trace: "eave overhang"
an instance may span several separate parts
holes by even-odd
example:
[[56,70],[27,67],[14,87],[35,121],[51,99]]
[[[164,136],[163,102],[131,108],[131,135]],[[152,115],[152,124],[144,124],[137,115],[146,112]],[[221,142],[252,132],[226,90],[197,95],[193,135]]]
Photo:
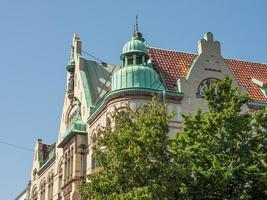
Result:
[[78,135],[84,135],[88,132],[84,131],[72,130],[74,131],[70,131],[63,139],[58,145],[57,147],[59,148],[63,148],[65,145],[66,144],[68,143],[73,136]]
[[267,103],[263,102],[261,102],[253,100],[249,100],[247,104],[252,106],[261,107],[267,107]]

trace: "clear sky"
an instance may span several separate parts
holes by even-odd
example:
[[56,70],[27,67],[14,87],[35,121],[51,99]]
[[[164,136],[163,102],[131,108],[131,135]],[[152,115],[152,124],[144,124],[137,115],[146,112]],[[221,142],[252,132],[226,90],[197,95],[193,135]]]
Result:
[[214,33],[214,38],[221,42],[222,53],[224,57],[234,58],[267,63],[267,0],[229,0],[222,1],[216,0],[120,0],[82,0],[78,1],[62,0],[0,0],[0,67],[1,71],[0,86],[0,180],[0,200],[12,200],[25,188],[29,180],[33,156],[33,152],[20,149],[1,143],[5,142],[33,149],[37,138],[42,138],[45,143],[52,143],[56,141],[65,91],[66,75],[65,67],[70,55],[70,47],[73,33],[81,35],[84,50],[107,62],[118,64],[121,48],[126,41],[131,37],[136,14],[139,14],[139,27],[150,46],[196,53],[197,49],[196,43],[200,40],[204,33],[210,31]]

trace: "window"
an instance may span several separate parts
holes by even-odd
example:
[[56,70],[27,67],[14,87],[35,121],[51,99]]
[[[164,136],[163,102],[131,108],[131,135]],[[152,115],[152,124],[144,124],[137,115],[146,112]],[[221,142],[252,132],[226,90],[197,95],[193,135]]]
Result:
[[82,177],[86,177],[86,154],[84,153],[82,154],[81,155],[81,175]]
[[71,181],[71,179],[73,175],[73,155],[74,157],[73,152],[74,151],[72,146],[71,151],[70,150],[66,153],[65,154],[65,160],[64,175],[64,181],[65,185],[70,179]]
[[45,187],[45,180],[42,180],[40,184],[40,200],[45,200],[45,192],[46,194]]
[[111,120],[108,116],[106,119],[106,127],[109,128],[111,127]]
[[48,176],[48,200],[53,200],[53,172],[51,172]]
[[70,176],[70,157],[68,157],[67,162],[67,179],[69,182]]
[[60,197],[60,195],[62,186],[63,174],[63,160],[62,160],[59,165],[58,174],[59,178],[58,179],[58,193]]
[[64,183],[68,182],[67,181],[67,154],[65,154],[64,168]]
[[205,92],[210,86],[210,85],[215,83],[220,80],[216,78],[209,78],[204,80],[199,84],[196,94],[196,96],[200,98],[204,98],[205,96]]
[[94,170],[97,166],[97,162],[95,156],[95,154],[92,154],[91,163],[91,169]]
[[133,65],[133,56],[129,56],[128,59],[127,65],[128,64],[129,65]]
[[70,175],[69,173],[70,179],[71,179],[73,175],[73,147],[71,148],[70,161]]
[[136,63],[137,65],[141,65],[142,63],[142,56],[141,55],[137,55],[136,58]]

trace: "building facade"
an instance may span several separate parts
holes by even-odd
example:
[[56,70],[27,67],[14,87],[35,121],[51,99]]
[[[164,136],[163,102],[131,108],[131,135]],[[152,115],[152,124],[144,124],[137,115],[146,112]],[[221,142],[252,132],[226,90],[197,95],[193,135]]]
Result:
[[29,198],[33,200],[79,200],[78,188],[79,182],[86,179],[86,175],[97,171],[96,163],[93,150],[94,140],[103,127],[113,127],[115,123],[112,114],[115,110],[119,110],[128,107],[135,109],[151,100],[152,95],[157,94],[163,97],[169,105],[168,110],[178,113],[169,124],[170,136],[174,135],[182,126],[182,114],[193,114],[197,108],[207,109],[204,103],[204,91],[210,84],[223,79],[227,74],[233,81],[233,85],[240,88],[243,93],[248,93],[250,100],[244,107],[244,111],[253,111],[264,108],[267,104],[267,64],[257,63],[223,58],[221,54],[220,43],[214,40],[212,33],[206,33],[197,45],[198,54],[148,47],[141,33],[136,30],[133,36],[124,46],[120,55],[121,65],[116,65],[98,62],[86,59],[82,54],[82,43],[79,36],[74,34],[71,51],[71,58],[67,65],[67,78],[66,91],[57,142],[50,144],[46,144],[39,138],[35,146],[31,176],[28,188]]

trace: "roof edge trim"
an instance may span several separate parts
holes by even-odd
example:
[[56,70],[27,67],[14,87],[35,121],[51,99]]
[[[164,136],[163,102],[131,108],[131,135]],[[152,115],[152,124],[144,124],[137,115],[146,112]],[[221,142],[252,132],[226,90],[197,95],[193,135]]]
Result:
[[249,100],[248,103],[250,105],[262,107],[267,107],[267,103],[263,102],[256,101],[252,100]]
[[113,91],[112,91],[106,94],[102,99],[96,106],[92,111],[92,114],[88,117],[87,122],[90,123],[90,122],[98,112],[104,105],[107,100],[111,97],[125,93],[145,92],[152,93],[161,93],[165,96],[171,96],[169,97],[179,96],[183,96],[184,94],[180,92],[176,92],[163,90],[159,90],[146,88],[125,88]]

